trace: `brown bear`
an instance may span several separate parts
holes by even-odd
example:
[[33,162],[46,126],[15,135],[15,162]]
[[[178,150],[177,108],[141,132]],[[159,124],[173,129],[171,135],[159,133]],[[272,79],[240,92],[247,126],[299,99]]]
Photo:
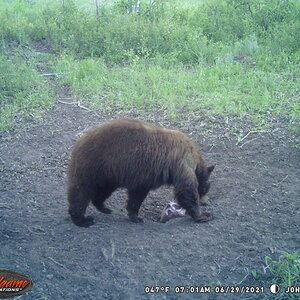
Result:
[[142,218],[138,218],[138,212],[142,203],[149,191],[164,185],[173,185],[177,201],[196,222],[204,222],[212,219],[212,214],[200,212],[199,200],[208,192],[210,186],[208,179],[215,166],[206,167],[198,149],[191,139],[181,132],[162,128],[139,120],[129,119],[117,119],[109,122],[88,132],[77,141],[73,150],[68,172],[68,190],[69,212],[74,223],[79,226],[87,227],[93,224],[93,218],[84,216],[90,200],[99,211],[109,214],[111,210],[105,206],[104,202],[118,187],[126,188],[128,192],[127,210],[130,220],[134,222],[142,222]]

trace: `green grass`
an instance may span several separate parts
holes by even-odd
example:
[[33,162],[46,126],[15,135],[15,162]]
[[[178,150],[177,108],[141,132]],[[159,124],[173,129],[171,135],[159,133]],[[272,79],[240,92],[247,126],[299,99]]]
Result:
[[298,299],[298,294],[294,293],[290,294],[285,293],[286,287],[299,286],[300,284],[300,252],[296,252],[292,254],[283,252],[277,260],[272,259],[268,256],[265,257],[265,264],[263,268],[265,274],[260,275],[257,271],[253,271],[252,274],[255,280],[260,284],[268,288],[273,284],[277,284],[280,286],[280,290],[278,294],[274,295],[268,295],[267,299],[281,300],[282,299]]
[[[177,65],[165,67],[158,62],[141,62],[127,66],[119,66],[107,67],[102,59],[92,59],[76,60],[71,56],[63,56],[57,62],[57,72],[62,74],[59,80],[61,85],[69,85],[74,96],[86,101],[94,108],[101,108],[109,103],[117,104],[126,108],[137,106],[144,109],[148,107],[160,105],[168,106],[172,113],[183,108],[188,112],[208,108],[219,114],[226,113],[236,115],[259,114],[271,113],[276,114],[284,113],[297,115],[297,103],[286,99],[292,99],[295,91],[300,84],[299,80],[295,81],[288,80],[290,74],[279,74],[275,72],[269,72],[256,69],[245,70],[242,64],[233,62],[220,64],[209,67],[204,67],[200,64],[187,69],[184,65]],[[298,116],[290,116],[294,118]]]
[[[5,62],[10,56],[9,51],[17,45],[32,50],[42,43],[54,57],[54,62],[50,67],[59,74],[55,84],[59,87],[68,86],[73,96],[77,98],[93,109],[108,109],[112,106],[118,106],[121,110],[137,106],[143,110],[159,106],[165,107],[170,115],[176,117],[177,111],[195,111],[208,110],[214,114],[227,114],[240,116],[249,115],[258,120],[262,120],[266,116],[284,115],[288,120],[290,128],[297,132],[300,118],[299,96],[300,76],[300,4],[293,0],[267,0],[257,1],[247,0],[239,1],[235,0],[185,1],[180,4],[170,1],[157,1],[151,7],[148,1],[143,1],[138,14],[127,14],[127,1],[108,1],[107,7],[101,7],[100,18],[96,18],[94,11],[86,7],[94,2],[66,0],[64,8],[60,1],[5,0],[0,3],[0,49],[8,49],[6,58],[1,59],[1,76],[6,78],[1,90],[1,98],[3,128],[10,128],[15,114],[30,115],[33,110],[27,109],[30,105],[36,109],[48,102],[49,92],[48,84],[43,77],[38,74],[41,68],[20,59],[18,64]],[[19,86],[26,71],[30,75],[24,81],[25,86]]]
[[16,119],[21,117],[26,118],[35,118],[39,117],[42,110],[48,108],[53,101],[52,94],[49,89],[48,85],[45,81],[34,68],[33,62],[27,62],[18,56],[14,57],[0,56],[0,100],[1,98],[0,107],[0,131],[6,131],[12,129]]

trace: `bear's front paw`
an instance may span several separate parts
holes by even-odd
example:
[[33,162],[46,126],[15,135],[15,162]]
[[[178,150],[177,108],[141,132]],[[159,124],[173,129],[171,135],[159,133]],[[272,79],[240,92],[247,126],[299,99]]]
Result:
[[99,208],[99,211],[105,214],[111,214],[112,212],[112,210],[106,207],[103,207]]
[[85,228],[89,227],[94,224],[94,220],[93,217],[89,216],[88,217],[84,217],[80,219],[81,220],[75,219],[73,217],[73,221],[75,224],[76,225],[80,227],[85,227]]
[[136,223],[144,223],[143,219],[139,217],[130,217],[130,221]]
[[213,217],[211,213],[203,212],[205,213],[203,213],[200,215],[194,218],[194,221],[197,222],[207,222],[213,219]]

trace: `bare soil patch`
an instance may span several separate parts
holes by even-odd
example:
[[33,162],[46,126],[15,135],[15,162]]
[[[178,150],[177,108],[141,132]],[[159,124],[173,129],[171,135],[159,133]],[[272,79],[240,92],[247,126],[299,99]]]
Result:
[[[45,114],[43,121],[23,121],[18,124],[18,129],[1,135],[1,154],[0,247],[1,269],[8,269],[22,273],[32,278],[35,285],[30,293],[23,295],[22,299],[142,299],[247,299],[259,298],[263,295],[218,295],[213,292],[203,295],[188,293],[178,294],[174,293],[175,286],[197,287],[211,284],[226,285],[257,285],[251,275],[252,270],[261,270],[265,255],[278,255],[279,251],[293,252],[299,250],[300,240],[299,233],[300,215],[299,211],[300,171],[299,149],[293,147],[293,138],[287,129],[285,120],[275,120],[271,128],[259,133],[249,133],[252,123],[246,120],[214,118],[207,115],[179,117],[180,121],[170,121],[160,112],[142,118],[170,128],[181,130],[189,135],[199,146],[206,162],[217,165],[211,179],[210,204],[207,209],[214,213],[214,219],[209,223],[196,224],[189,217],[172,220],[165,224],[158,223],[160,214],[165,204],[173,200],[172,188],[162,188],[151,192],[141,208],[141,215],[145,221],[144,225],[129,222],[124,208],[126,193],[117,190],[106,204],[115,211],[110,215],[101,214],[92,207],[88,207],[88,214],[94,216],[96,224],[89,228],[79,228],[72,223],[67,212],[66,187],[66,170],[72,146],[82,132],[116,117],[138,117],[134,111],[124,116],[116,111],[111,113],[89,112],[74,105],[56,103],[54,107]],[[144,294],[145,286],[170,286],[170,293]],[[244,138],[238,145],[235,133]]]

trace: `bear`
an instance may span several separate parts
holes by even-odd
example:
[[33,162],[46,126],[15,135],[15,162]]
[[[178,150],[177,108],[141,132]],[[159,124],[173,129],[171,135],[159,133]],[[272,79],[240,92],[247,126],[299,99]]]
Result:
[[127,188],[128,198],[126,208],[130,220],[138,223],[143,221],[138,215],[140,207],[150,190],[156,189],[163,185],[173,185],[176,200],[196,222],[205,222],[213,219],[211,214],[200,210],[201,199],[206,195],[210,188],[209,177],[215,166],[206,167],[199,150],[191,139],[182,132],[163,128],[137,119],[115,119],[89,131],[79,138],[74,147],[72,152],[68,170],[68,191],[69,213],[74,224],[83,227],[88,227],[94,223],[93,218],[89,216],[85,217],[86,209],[90,201],[101,212],[107,214],[112,212],[103,202],[118,188]]

